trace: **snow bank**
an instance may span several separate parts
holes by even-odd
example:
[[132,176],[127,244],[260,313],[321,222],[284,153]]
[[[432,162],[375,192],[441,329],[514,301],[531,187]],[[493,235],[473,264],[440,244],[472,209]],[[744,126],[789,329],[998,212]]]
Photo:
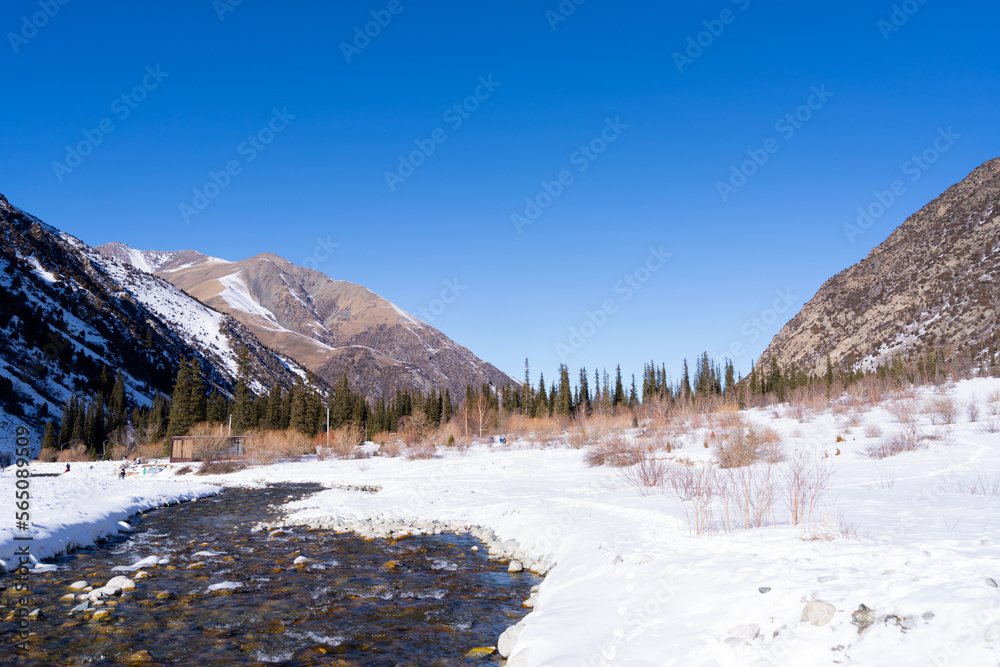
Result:
[[[876,426],[888,435],[901,427],[883,407],[855,415],[830,410],[798,420],[787,406],[745,412],[746,418],[779,431],[789,454],[799,450],[830,464],[834,472],[824,506],[808,526],[783,526],[692,536],[682,503],[671,493],[642,494],[625,484],[616,469],[586,467],[579,450],[475,447],[464,454],[448,452],[433,460],[384,459],[285,463],[226,476],[228,482],[252,485],[282,481],[322,482],[330,489],[287,506],[291,523],[364,520],[378,524],[426,526],[426,521],[490,527],[501,540],[515,540],[522,551],[554,563],[517,635],[511,664],[557,666],[603,665],[814,666],[835,664],[995,666],[1000,658],[1000,564],[998,557],[1000,496],[969,495],[970,482],[1000,473],[1000,435],[983,429],[988,394],[1000,390],[1000,380],[976,380],[945,388],[945,394],[918,391],[917,404],[949,397],[959,409],[955,425],[933,425],[928,415],[918,411],[918,428],[931,439],[927,448],[878,461],[860,454]],[[712,453],[702,445],[708,429],[695,432],[665,457],[704,462]],[[807,604],[815,600],[833,616],[818,625],[802,620]],[[984,410],[979,422],[969,423],[964,408],[975,397]],[[356,490],[380,486],[376,494]]]
[[[30,489],[30,516],[32,541],[14,541],[14,535],[23,536],[25,532],[15,529],[15,467],[9,467],[0,474],[0,486],[9,508],[0,515],[0,567],[11,570],[18,565],[14,554],[18,547],[28,545],[35,560],[50,558],[77,547],[88,546],[103,537],[130,530],[119,523],[138,512],[161,506],[212,495],[219,492],[220,488],[211,484],[147,476],[134,476],[121,480],[117,479],[118,463],[104,462],[91,464],[71,463],[71,472],[53,477],[32,477]],[[33,475],[61,473],[66,465],[33,463],[30,468]]]

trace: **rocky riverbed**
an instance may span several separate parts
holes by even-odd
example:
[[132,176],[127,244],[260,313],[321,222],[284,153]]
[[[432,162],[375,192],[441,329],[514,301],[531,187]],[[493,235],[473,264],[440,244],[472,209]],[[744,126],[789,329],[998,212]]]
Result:
[[[13,664],[143,664],[426,665],[497,664],[497,638],[529,611],[546,563],[537,563],[483,529],[432,524],[417,526],[358,526],[323,520],[307,527],[281,523],[280,506],[319,490],[317,485],[288,485],[256,489],[230,489],[216,497],[152,511],[133,518],[127,533],[100,546],[64,556],[30,576],[35,615],[30,621],[29,652],[7,656]],[[10,619],[0,625],[0,638],[10,646],[15,628]]]

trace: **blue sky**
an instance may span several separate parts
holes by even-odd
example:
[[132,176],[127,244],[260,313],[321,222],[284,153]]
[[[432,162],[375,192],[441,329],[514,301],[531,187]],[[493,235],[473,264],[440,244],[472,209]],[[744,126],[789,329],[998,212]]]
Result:
[[[526,357],[551,380],[559,363],[640,374],[644,360],[664,361],[675,375],[684,356],[731,356],[741,372],[826,279],[862,258],[902,221],[983,162],[1000,155],[1000,64],[994,43],[1000,8],[988,2],[766,3],[750,0],[677,3],[525,2],[336,1],[191,0],[85,3],[80,0],[9,0],[0,9],[0,65],[5,94],[0,190],[11,202],[94,245],[117,240],[142,249],[191,249],[233,260],[267,251],[372,289],[518,378]],[[844,230],[858,219],[859,206],[876,213],[867,229]],[[878,199],[896,180],[898,193],[880,213]]]

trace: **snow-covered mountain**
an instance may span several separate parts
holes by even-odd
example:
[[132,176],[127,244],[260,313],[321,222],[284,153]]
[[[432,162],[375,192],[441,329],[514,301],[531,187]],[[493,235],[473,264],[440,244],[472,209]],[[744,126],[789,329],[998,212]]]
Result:
[[[994,358],[1000,338],[1000,157],[984,164],[904,222],[862,261],[829,279],[795,317],[773,339],[761,359],[777,358],[783,364],[791,363],[813,372],[824,373],[826,354],[844,368],[859,367],[869,371],[898,355],[905,361],[929,350],[942,351],[948,358],[960,353],[972,359]],[[862,216],[857,224],[845,227],[847,235],[861,234],[869,221]]]
[[35,430],[49,417],[58,417],[63,403],[70,394],[91,395],[99,388],[100,376],[122,371],[133,403],[147,403],[156,391],[169,394],[180,360],[193,354],[201,359],[208,383],[229,394],[237,378],[237,353],[244,348],[248,354],[253,388],[262,393],[275,384],[289,386],[305,371],[294,362],[267,349],[252,332],[235,319],[192,298],[167,281],[99,253],[71,235],[63,233],[14,207],[0,194],[0,428],[23,423]]
[[264,344],[296,360],[332,384],[346,370],[352,387],[370,397],[386,396],[401,388],[448,388],[456,397],[464,394],[465,387],[492,381],[496,387],[517,382],[438,331],[363,286],[340,280],[334,280],[317,271],[299,267],[274,254],[266,253],[233,263],[189,250],[177,252],[140,251],[118,242],[97,247],[100,252],[143,271],[151,271],[215,309],[229,314],[251,329]]

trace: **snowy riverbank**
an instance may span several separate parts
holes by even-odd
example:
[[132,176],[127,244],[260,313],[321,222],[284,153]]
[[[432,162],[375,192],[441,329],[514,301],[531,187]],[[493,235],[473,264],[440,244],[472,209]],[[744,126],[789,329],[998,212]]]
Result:
[[[585,466],[585,450],[537,447],[518,441],[504,449],[476,446],[466,451],[441,451],[435,459],[382,458],[285,463],[217,477],[138,479],[116,489],[112,478],[90,487],[65,486],[63,478],[39,478],[37,497],[58,493],[69,501],[52,502],[52,533],[80,534],[91,518],[107,530],[132,509],[212,492],[212,484],[254,485],[279,482],[321,482],[329,489],[286,507],[289,522],[349,526],[371,534],[439,523],[489,528],[500,541],[515,540],[525,560],[552,564],[514,647],[512,665],[733,665],[997,665],[1000,652],[1000,495],[972,493],[1000,486],[1000,433],[989,433],[987,396],[1000,391],[999,380],[974,380],[936,390],[919,390],[909,400],[924,447],[882,460],[866,458],[861,451],[903,429],[893,406],[811,413],[782,406],[743,413],[753,424],[773,428],[782,437],[786,458],[774,468],[779,478],[799,451],[833,470],[825,500],[809,523],[694,535],[684,505],[670,488],[640,489],[625,483],[621,469]],[[699,464],[713,456],[702,444],[711,431],[706,420],[654,456]],[[956,410],[949,418],[930,412],[930,405],[948,399]],[[982,407],[976,421],[970,421],[966,407],[974,398]],[[826,604],[809,605],[817,624],[802,620],[805,607],[815,600]],[[784,515],[779,497],[774,514]]]
[[[336,487],[288,507],[291,522],[362,521],[420,526],[426,520],[490,527],[501,540],[515,540],[533,559],[554,562],[516,644],[512,664],[545,665],[945,665],[995,665],[1000,657],[1000,565],[1000,496],[969,494],[970,485],[994,478],[1000,470],[1000,435],[968,421],[962,406],[1000,389],[998,380],[964,382],[946,389],[959,411],[955,425],[934,425],[926,414],[917,414],[919,429],[929,437],[926,448],[878,461],[860,455],[879,429],[887,435],[901,427],[885,408],[876,408],[850,418],[827,411],[798,421],[787,407],[747,412],[749,420],[780,432],[788,455],[801,450],[825,461],[834,470],[825,504],[809,523],[692,536],[682,503],[669,493],[647,494],[623,484],[618,469],[586,467],[581,450],[477,447],[464,453],[446,452],[434,460],[384,459],[287,463],[225,476],[231,482],[317,481]],[[698,432],[666,457],[706,461],[712,454],[699,443],[705,434]],[[833,618],[819,626],[802,620],[803,610],[812,599],[830,604]],[[929,402],[941,396],[921,389],[914,400]],[[346,489],[364,485],[379,487],[377,494]]]
[[30,485],[30,541],[16,541],[13,537],[26,535],[15,525],[16,466],[7,467],[0,475],[0,492],[7,509],[0,514],[0,566],[6,569],[17,568],[18,562],[14,555],[18,548],[28,545],[34,561],[49,558],[80,546],[89,546],[102,537],[115,534],[124,529],[119,523],[137,512],[219,493],[220,487],[189,478],[179,483],[177,478],[132,476],[120,481],[116,476],[120,464],[113,462],[97,463],[72,463],[70,473],[61,474],[65,469],[65,463],[32,463]]

